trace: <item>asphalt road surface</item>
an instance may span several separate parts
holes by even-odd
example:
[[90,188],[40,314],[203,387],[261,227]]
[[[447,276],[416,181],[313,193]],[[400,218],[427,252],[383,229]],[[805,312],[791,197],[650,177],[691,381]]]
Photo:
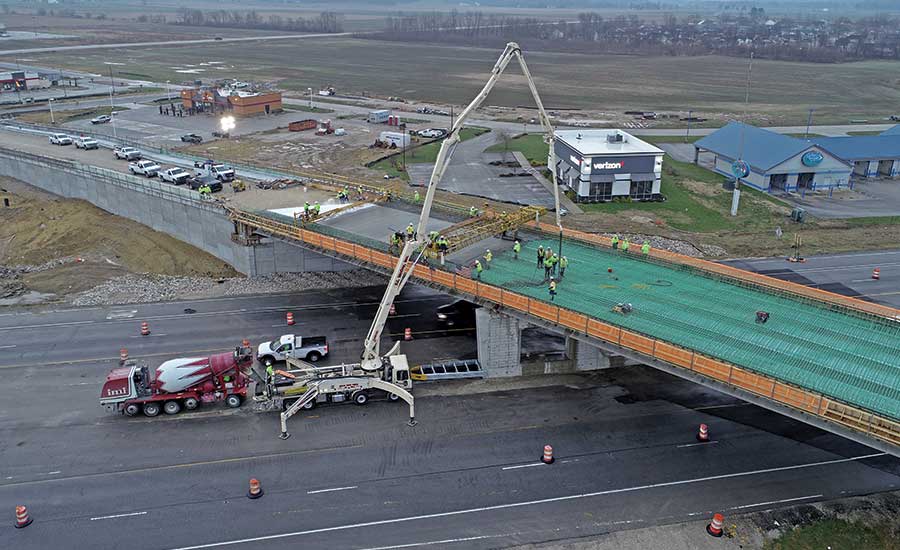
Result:
[[[0,549],[68,549],[270,548],[275,544],[306,548],[378,548],[429,544],[452,548],[488,548],[593,536],[611,531],[706,517],[716,510],[729,514],[894,489],[900,481],[900,461],[838,437],[642,366],[567,377],[549,387],[476,383],[490,392],[460,395],[456,383],[422,384],[417,390],[417,427],[407,427],[405,405],[377,401],[365,406],[324,406],[291,419],[291,439],[278,440],[278,416],[212,406],[199,412],[151,419],[108,414],[96,404],[101,382],[122,342],[127,340],[133,357],[230,347],[237,338],[286,333],[283,313],[290,307],[298,317],[297,333],[327,334],[335,347],[333,361],[354,357],[371,313],[373,289],[279,296],[3,315],[0,341],[4,346],[0,391],[0,509],[9,513],[0,527]],[[424,289],[410,289],[398,303],[400,326],[414,322],[423,336],[428,326],[424,313],[444,298]],[[418,337],[403,349],[421,357],[460,352],[471,339]],[[13,528],[12,511],[19,504],[27,505],[35,523],[23,530]],[[245,498],[250,477],[259,479],[266,494],[258,501]],[[545,443],[554,445],[556,462],[545,466],[537,459]],[[700,422],[710,425],[711,442],[699,445],[694,435]],[[154,336],[132,338],[144,318],[149,318]]]
[[[721,262],[738,268],[848,296],[869,300],[900,308],[900,250],[825,255],[809,257],[805,263],[791,263],[782,258],[746,259]],[[880,269],[880,277],[877,281],[871,277],[875,268]]]

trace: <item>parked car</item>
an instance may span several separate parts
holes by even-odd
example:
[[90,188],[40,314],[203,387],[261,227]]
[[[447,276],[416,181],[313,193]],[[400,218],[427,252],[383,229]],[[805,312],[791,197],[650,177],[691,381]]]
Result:
[[480,306],[464,300],[456,300],[456,301],[437,307],[436,314],[438,324],[445,330],[453,329],[456,330],[471,330],[475,329],[475,312]]
[[142,153],[138,150],[132,147],[116,146],[113,151],[116,158],[121,159],[132,161],[134,160],[138,160],[142,158]]
[[160,177],[162,180],[176,185],[181,185],[187,183],[191,178],[191,174],[183,169],[178,167],[172,167],[161,172]]
[[141,160],[129,163],[129,171],[135,175],[140,174],[150,178],[157,176],[161,168],[158,164],[150,160]]
[[181,142],[200,144],[198,143],[202,143],[203,139],[202,137],[193,133],[189,133],[191,134],[186,134],[181,136]]
[[77,149],[78,148],[87,150],[92,149],[99,149],[99,143],[91,137],[82,136],[75,139],[74,143]]
[[65,134],[59,133],[50,134],[49,141],[52,144],[63,146],[67,145],[71,145],[73,142],[72,138]]
[[213,131],[212,134],[213,137],[225,138],[229,138],[230,136],[229,132]]
[[191,190],[199,190],[201,186],[208,185],[213,193],[223,190],[222,182],[214,177],[198,175],[193,177],[188,180]]
[[91,119],[91,124],[103,124],[108,123],[112,120],[111,116],[107,115],[101,115]]
[[426,129],[418,131],[417,133],[420,137],[433,138],[440,138],[445,136],[446,131],[442,129],[437,129],[431,128],[433,129]]

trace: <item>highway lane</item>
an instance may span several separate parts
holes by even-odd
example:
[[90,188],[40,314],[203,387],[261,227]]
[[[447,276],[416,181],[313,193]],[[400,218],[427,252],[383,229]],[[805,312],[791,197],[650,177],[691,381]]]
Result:
[[[0,313],[0,368],[35,365],[100,362],[107,364],[118,360],[119,349],[126,348],[132,358],[158,358],[176,354],[202,354],[217,350],[229,350],[246,338],[255,344],[289,332],[311,335],[328,335],[331,353],[325,364],[356,360],[360,352],[360,343],[368,329],[383,293],[383,286],[355,289],[335,289],[291,294],[233,297],[164,303],[64,309],[39,312],[24,311]],[[409,286],[396,302],[397,315],[389,318],[382,345],[387,346],[395,339],[399,339],[408,325],[417,339],[446,336],[437,323],[434,311],[437,306],[450,302],[454,299],[423,287]],[[446,358],[474,354],[474,342],[458,347],[460,343],[453,339],[448,348],[434,343],[433,354]],[[140,336],[141,322],[149,322],[152,335]],[[286,323],[287,311],[294,313],[295,325],[290,328]]]
[[[722,262],[735,267],[841,294],[866,299],[900,308],[900,250],[834,254],[808,257],[805,263],[789,263],[783,258],[756,258],[731,260]],[[875,268],[880,269],[880,278],[876,280],[872,278],[872,273]]]
[[[248,539],[239,548],[270,548],[273,535],[284,543],[311,548],[363,548],[454,539],[463,548],[489,548],[585,536],[616,530],[691,519],[719,510],[728,513],[890,489],[900,482],[900,463],[858,445],[646,368],[614,369],[582,377],[577,384],[460,396],[444,396],[440,386],[420,386],[416,428],[405,427],[403,404],[373,403],[362,409],[353,405],[322,407],[294,418],[290,440],[279,441],[276,415],[245,413],[149,419],[106,416],[95,407],[96,385],[82,403],[70,400],[71,416],[47,417],[18,411],[16,395],[35,380],[29,369],[12,369],[0,392],[0,452],[5,466],[0,479],[0,509],[27,503],[36,522],[23,532],[0,525],[0,546],[25,549],[53,547],[130,548],[179,548]],[[257,502],[245,498],[247,479],[259,477],[267,494]],[[536,461],[545,442],[555,445],[557,462],[549,467]],[[699,446],[693,437],[700,422],[709,423],[713,442]],[[50,367],[46,375],[54,378],[62,367]]]

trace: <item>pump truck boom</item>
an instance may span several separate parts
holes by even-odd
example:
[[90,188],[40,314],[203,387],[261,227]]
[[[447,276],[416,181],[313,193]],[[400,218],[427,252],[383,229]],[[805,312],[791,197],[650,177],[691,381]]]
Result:
[[[408,239],[403,247],[364,343],[364,348],[359,365],[343,366],[344,370],[339,373],[333,372],[329,375],[313,372],[299,387],[306,388],[302,396],[281,413],[281,439],[289,437],[286,427],[288,419],[301,409],[308,406],[323,393],[334,393],[348,389],[355,395],[367,394],[370,389],[382,390],[407,402],[410,408],[410,425],[415,425],[414,408],[414,398],[407,390],[411,388],[406,357],[399,353],[399,340],[384,357],[380,352],[380,339],[388,317],[391,305],[407,283],[417,262],[424,252],[429,218],[436,190],[445,172],[456,146],[460,141],[460,131],[470,116],[485,100],[512,59],[516,58],[527,81],[539,112],[540,122],[546,134],[545,139],[550,147],[550,167],[555,170],[554,132],[518,43],[509,42],[493,67],[491,74],[483,88],[467,107],[458,116],[447,138],[442,143],[426,191],[417,229],[412,239]],[[558,189],[554,184],[556,220],[562,234]],[[397,385],[393,373],[405,371],[407,375],[403,386]]]

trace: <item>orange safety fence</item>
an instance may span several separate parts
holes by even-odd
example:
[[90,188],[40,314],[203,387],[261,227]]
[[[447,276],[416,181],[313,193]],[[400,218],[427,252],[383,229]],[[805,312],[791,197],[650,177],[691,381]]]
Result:
[[[900,310],[891,307],[864,301],[819,289],[742,270],[734,267],[658,249],[651,249],[649,256],[656,259],[694,268],[702,271],[810,299],[827,304],[836,305],[873,315],[893,320],[900,320]],[[611,238],[564,228],[563,235],[571,239],[611,248]],[[557,226],[541,222],[537,228],[545,233],[558,234],[559,230]],[[639,257],[639,250],[633,250],[627,253]]]

